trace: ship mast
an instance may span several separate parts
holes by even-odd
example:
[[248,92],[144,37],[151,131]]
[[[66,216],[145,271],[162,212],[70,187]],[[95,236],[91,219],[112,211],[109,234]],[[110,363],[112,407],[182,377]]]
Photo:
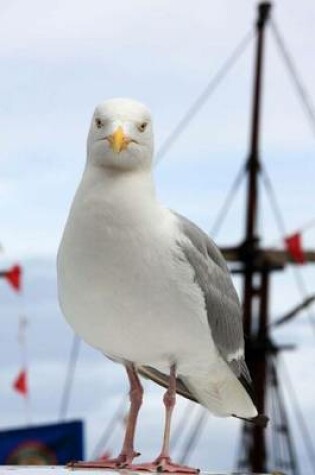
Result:
[[[243,321],[244,325],[246,358],[253,380],[253,387],[256,398],[255,402],[259,413],[268,413],[267,402],[267,391],[274,391],[281,416],[278,426],[279,430],[278,436],[282,438],[285,448],[286,458],[284,462],[291,473],[298,474],[298,470],[294,448],[287,417],[278,382],[277,369],[274,360],[279,351],[289,347],[281,347],[273,342],[270,335],[269,314],[269,292],[271,272],[283,270],[287,263],[295,264],[294,260],[288,251],[262,248],[260,244],[260,236],[258,231],[259,211],[259,180],[262,170],[262,165],[259,152],[263,66],[266,26],[270,18],[271,4],[266,1],[258,5],[256,53],[254,76],[253,101],[249,157],[246,164],[247,184],[245,227],[245,235],[241,244],[235,247],[221,248],[226,260],[239,264],[231,271],[241,275],[243,282]],[[239,468],[248,469],[256,473],[264,472],[269,469],[268,464],[269,456],[267,448],[266,430],[260,426],[248,425],[244,423],[242,434],[242,443],[239,461]],[[315,251],[305,251],[306,261],[315,262]],[[273,424],[277,427],[276,421],[272,421]]]
[[245,237],[243,245],[245,270],[244,275],[244,329],[246,334],[251,334],[253,298],[255,294],[254,277],[255,270],[252,264],[252,258],[258,250],[259,243],[259,239],[257,227],[258,215],[258,175],[260,172],[259,147],[260,129],[261,105],[262,77],[265,31],[265,27],[268,20],[271,6],[269,3],[263,3],[259,5],[257,27],[257,46],[253,98],[253,104],[250,148],[249,157],[247,163],[247,203],[246,222]]
[[[259,237],[257,228],[259,207],[259,201],[258,176],[260,172],[259,148],[260,130],[262,79],[265,37],[265,28],[270,15],[271,3],[261,3],[258,7],[256,59],[254,82],[252,120],[249,157],[247,164],[247,204],[245,238],[243,245],[244,281],[243,312],[244,329],[245,335],[250,337],[251,344],[246,347],[246,355],[250,368],[251,374],[255,375],[254,384],[257,410],[261,414],[265,413],[267,362],[266,353],[263,349],[267,332],[268,318],[268,299],[270,268],[263,266],[259,270],[259,284],[255,283],[255,276],[254,257],[259,251]],[[252,447],[248,457],[252,471],[261,472],[265,470],[266,449],[265,432],[261,426],[255,426],[252,430]],[[254,309],[255,301],[258,301],[258,328],[254,328]]]

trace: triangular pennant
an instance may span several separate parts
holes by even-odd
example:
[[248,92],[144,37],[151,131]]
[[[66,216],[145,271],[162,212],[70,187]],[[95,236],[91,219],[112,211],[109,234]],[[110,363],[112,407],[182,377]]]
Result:
[[28,391],[27,377],[27,373],[26,370],[21,370],[19,374],[15,380],[14,379],[13,386],[14,390],[25,396],[27,395]]
[[301,235],[300,233],[296,233],[292,235],[285,238],[285,242],[287,249],[291,256],[294,261],[299,264],[304,264],[305,262],[305,256],[302,245],[302,240]]
[[5,272],[4,276],[10,284],[16,291],[20,291],[21,289],[21,278],[22,270],[20,266],[18,265],[14,265],[9,271]]

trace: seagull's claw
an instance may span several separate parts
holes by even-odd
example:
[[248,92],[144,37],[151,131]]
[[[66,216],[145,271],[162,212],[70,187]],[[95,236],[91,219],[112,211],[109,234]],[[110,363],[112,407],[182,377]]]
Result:
[[92,469],[96,468],[97,469],[132,469],[132,463],[133,459],[141,454],[138,452],[133,452],[129,454],[121,454],[117,457],[112,459],[108,459],[92,461],[72,461],[67,464],[65,468],[71,468]]
[[134,465],[131,466],[132,470],[139,471],[144,471],[164,473],[171,473],[188,474],[193,475],[198,474],[201,470],[190,467],[172,462],[171,458],[162,456],[157,458],[156,460],[150,463],[146,463]]

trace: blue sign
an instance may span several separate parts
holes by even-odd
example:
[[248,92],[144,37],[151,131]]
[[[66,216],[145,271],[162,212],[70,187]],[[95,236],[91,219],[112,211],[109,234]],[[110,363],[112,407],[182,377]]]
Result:
[[83,423],[79,421],[37,426],[20,429],[13,429],[4,431],[0,431],[0,465],[52,465],[65,464],[74,460],[83,460],[84,455],[83,450]]

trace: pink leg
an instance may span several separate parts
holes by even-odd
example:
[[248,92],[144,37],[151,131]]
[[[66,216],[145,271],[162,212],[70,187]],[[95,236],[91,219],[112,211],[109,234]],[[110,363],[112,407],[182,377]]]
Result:
[[176,369],[175,365],[172,365],[170,371],[169,387],[164,395],[163,401],[165,408],[165,424],[162,449],[160,455],[151,463],[138,464],[132,466],[132,470],[145,470],[153,472],[182,473],[187,474],[194,474],[199,473],[200,470],[172,462],[170,455],[170,437],[171,419],[176,401]]
[[114,469],[121,468],[129,468],[134,458],[140,454],[134,450],[134,438],[138,414],[142,403],[143,395],[143,389],[135,368],[133,364],[127,364],[126,369],[130,385],[130,408],[123,445],[120,455],[114,459],[86,462],[81,461],[77,462],[72,462],[67,466],[74,468],[110,468]]

